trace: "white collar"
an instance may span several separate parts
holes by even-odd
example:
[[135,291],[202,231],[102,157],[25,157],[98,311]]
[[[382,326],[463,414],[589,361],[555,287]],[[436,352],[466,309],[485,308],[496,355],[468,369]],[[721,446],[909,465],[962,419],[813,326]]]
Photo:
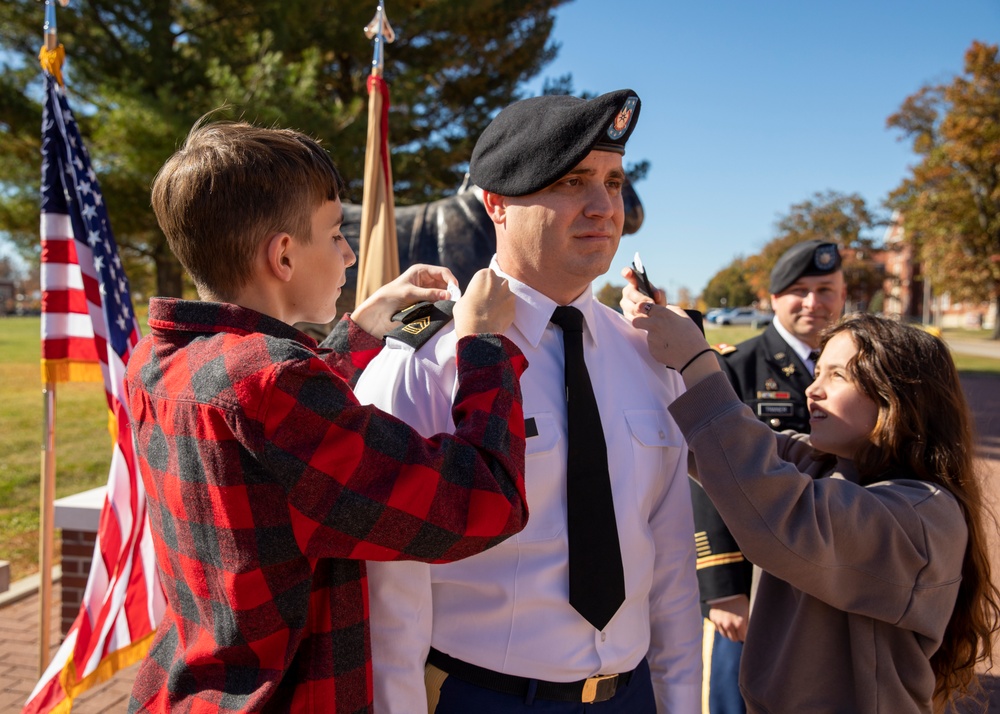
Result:
[[808,366],[813,366],[809,359],[809,357],[814,348],[805,343],[793,335],[788,331],[776,316],[772,323],[779,334],[788,345],[800,358],[802,362]]
[[[499,266],[495,254],[491,261],[490,268],[497,274],[507,279],[509,287],[516,297],[515,316],[513,325],[533,347],[537,347],[548,325],[557,303],[534,288],[508,275]],[[597,332],[594,328],[596,317],[591,290],[586,288],[570,305],[580,310],[583,315],[585,324],[584,331],[594,348],[598,345]]]

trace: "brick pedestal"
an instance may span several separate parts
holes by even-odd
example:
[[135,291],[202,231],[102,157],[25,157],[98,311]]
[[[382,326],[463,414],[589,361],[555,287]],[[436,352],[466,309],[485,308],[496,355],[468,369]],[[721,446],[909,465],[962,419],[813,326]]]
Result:
[[76,619],[88,579],[96,538],[96,532],[66,529],[62,530],[61,551],[62,576],[61,583],[61,632],[64,637]]
[[62,577],[61,582],[61,632],[64,637],[75,620],[82,602],[93,557],[100,514],[104,502],[105,486],[55,500],[54,526],[62,529],[61,550]]

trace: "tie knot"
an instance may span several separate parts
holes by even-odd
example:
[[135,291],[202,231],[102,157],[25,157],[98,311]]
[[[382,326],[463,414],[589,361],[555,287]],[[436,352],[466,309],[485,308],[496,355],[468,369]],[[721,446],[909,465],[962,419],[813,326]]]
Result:
[[820,355],[820,351],[815,349],[810,352],[810,353],[808,357],[809,360],[815,363],[818,358]]
[[564,332],[568,332],[573,331],[578,332],[582,332],[583,322],[583,316],[579,309],[571,306],[560,306],[555,308],[550,321],[562,328]]

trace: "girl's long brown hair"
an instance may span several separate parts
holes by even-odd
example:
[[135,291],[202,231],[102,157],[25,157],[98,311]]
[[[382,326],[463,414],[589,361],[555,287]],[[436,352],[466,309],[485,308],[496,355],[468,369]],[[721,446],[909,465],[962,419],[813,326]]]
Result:
[[976,691],[975,665],[980,661],[992,661],[991,638],[1000,628],[1000,592],[993,583],[987,547],[987,528],[996,528],[996,521],[986,504],[981,480],[974,463],[975,439],[972,420],[954,362],[945,343],[921,329],[871,315],[849,316],[825,332],[823,344],[841,331],[851,335],[858,351],[849,365],[855,384],[878,405],[878,418],[869,443],[860,449],[854,460],[865,484],[896,474],[937,484],[952,494],[961,503],[968,529],[968,541],[957,600],[941,646],[930,660],[936,676],[935,698],[938,702]]

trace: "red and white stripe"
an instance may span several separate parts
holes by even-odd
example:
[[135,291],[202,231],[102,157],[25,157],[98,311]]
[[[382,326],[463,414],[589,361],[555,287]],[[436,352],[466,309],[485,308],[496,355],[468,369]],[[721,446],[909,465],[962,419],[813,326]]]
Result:
[[75,240],[68,215],[45,213],[41,218],[43,310],[42,327],[43,367],[46,360],[99,364],[109,408],[116,428],[108,483],[89,577],[79,615],[63,643],[23,708],[24,714],[64,710],[74,697],[145,655],[151,636],[164,613],[165,601],[158,578],[143,485],[139,478],[124,387],[127,358],[139,338],[138,325],[133,321],[128,339],[129,349],[123,358],[110,348],[100,286],[88,245]]

